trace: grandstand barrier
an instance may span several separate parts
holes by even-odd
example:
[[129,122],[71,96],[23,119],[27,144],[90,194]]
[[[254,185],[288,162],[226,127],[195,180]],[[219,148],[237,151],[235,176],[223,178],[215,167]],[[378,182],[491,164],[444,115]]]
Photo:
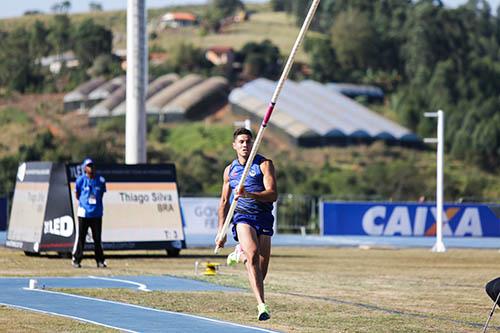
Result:
[[[379,236],[436,236],[436,207],[434,203],[359,202],[321,201],[319,205],[320,229],[320,235],[356,235]],[[443,213],[443,237],[500,237],[500,204],[465,203],[445,203]]]

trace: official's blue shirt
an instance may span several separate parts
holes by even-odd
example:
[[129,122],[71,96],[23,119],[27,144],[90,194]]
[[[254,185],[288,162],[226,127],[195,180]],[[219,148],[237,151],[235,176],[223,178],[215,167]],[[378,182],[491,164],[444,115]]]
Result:
[[75,191],[79,197],[79,205],[77,214],[79,217],[92,218],[103,217],[103,204],[102,200],[104,192],[106,192],[106,185],[104,177],[97,175],[92,179],[85,174],[77,178]]
[[[235,212],[240,214],[259,215],[271,215],[273,208],[273,203],[269,202],[263,202],[255,199],[239,197]],[[257,192],[261,192],[265,190],[263,179],[263,174],[259,165],[267,159],[260,155],[256,155],[250,168],[249,173],[245,181],[245,190],[250,193]],[[229,170],[229,184],[231,188],[231,196],[230,201],[232,202],[234,195],[234,190],[238,185],[244,170],[245,165],[241,165],[236,158],[232,163]]]

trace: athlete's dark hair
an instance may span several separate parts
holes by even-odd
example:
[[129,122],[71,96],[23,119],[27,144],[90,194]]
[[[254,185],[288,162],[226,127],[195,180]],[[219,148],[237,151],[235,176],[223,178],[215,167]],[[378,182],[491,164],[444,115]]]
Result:
[[251,138],[253,138],[253,134],[252,133],[249,129],[245,128],[242,127],[235,130],[233,134],[233,141],[238,137],[236,136],[243,135],[247,135]]

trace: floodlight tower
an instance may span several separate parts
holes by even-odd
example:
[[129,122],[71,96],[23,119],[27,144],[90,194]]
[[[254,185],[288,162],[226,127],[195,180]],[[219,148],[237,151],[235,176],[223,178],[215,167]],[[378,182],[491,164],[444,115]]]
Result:
[[146,163],[146,117],[145,104],[148,72],[147,65],[147,43],[146,24],[147,18],[145,4],[145,0],[128,0],[127,9],[127,63],[126,86],[126,143],[125,162],[128,164]]
[[431,250],[434,252],[445,252],[446,249],[442,239],[443,211],[443,158],[444,136],[444,113],[441,109],[436,112],[428,112],[424,113],[424,117],[437,117],[438,122],[437,131],[437,138],[425,138],[424,143],[437,143],[437,160],[436,177],[437,181],[436,188],[436,222],[437,226],[436,233],[436,242]]

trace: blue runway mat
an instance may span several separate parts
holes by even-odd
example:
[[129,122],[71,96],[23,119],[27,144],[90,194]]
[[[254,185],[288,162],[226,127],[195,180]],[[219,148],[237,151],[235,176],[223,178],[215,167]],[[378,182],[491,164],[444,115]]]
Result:
[[[118,276],[106,277],[90,276],[88,277],[35,277],[38,283],[38,287],[52,288],[122,288],[135,289],[145,291],[159,290],[168,291],[242,291],[239,289],[226,287],[213,284],[206,282],[180,278],[169,276]],[[13,285],[20,287],[28,287],[30,278],[0,278],[0,291]]]
[[[27,289],[30,278],[0,278],[0,305],[60,316],[128,332],[234,332],[238,333],[265,332],[273,332],[269,330],[226,322],[214,319],[174,312],[160,310],[129,304],[39,289]],[[214,291],[233,291],[238,289],[222,287],[203,282],[166,276],[156,277],[128,277],[82,277],[54,278],[50,277],[32,278],[37,280],[39,287],[54,288],[139,288],[144,285],[147,290],[172,290],[179,291],[183,290]]]

